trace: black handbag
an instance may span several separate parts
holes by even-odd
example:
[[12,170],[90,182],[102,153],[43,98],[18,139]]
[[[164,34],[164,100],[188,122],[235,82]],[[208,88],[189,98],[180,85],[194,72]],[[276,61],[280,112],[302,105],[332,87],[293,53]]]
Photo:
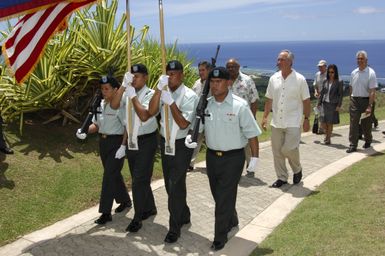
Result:
[[314,119],[314,121],[312,129],[312,133],[317,134],[318,132],[319,126],[319,122],[317,114]]

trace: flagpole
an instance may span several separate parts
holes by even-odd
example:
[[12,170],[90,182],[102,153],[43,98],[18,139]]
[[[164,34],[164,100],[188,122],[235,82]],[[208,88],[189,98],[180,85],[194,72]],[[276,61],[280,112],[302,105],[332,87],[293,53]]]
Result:
[[[127,40],[127,68],[130,72],[131,68],[131,36],[130,13],[130,9],[129,0],[126,0],[126,20]],[[133,134],[132,117],[132,101],[128,96],[127,98],[128,102],[127,107],[127,124],[126,128],[128,136],[128,143],[133,146],[133,142],[132,138]]]
[[159,12],[160,30],[161,49],[162,65],[162,74],[166,74],[166,54],[165,43],[164,22],[163,7],[162,0],[159,0]]
[[[166,55],[164,26],[163,5],[162,0],[159,0],[159,13],[160,33],[161,46],[162,66],[162,74],[166,74]],[[169,109],[167,104],[164,104],[165,122],[164,121],[166,133],[165,136],[165,142],[166,140],[165,149],[166,149],[170,147],[170,137],[169,116]]]

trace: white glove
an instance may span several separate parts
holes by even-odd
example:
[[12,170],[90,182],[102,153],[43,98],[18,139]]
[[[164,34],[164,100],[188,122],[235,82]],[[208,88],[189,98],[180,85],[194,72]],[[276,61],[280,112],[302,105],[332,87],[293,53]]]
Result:
[[168,91],[163,90],[161,94],[161,100],[164,104],[171,105],[175,102],[174,101],[170,92]]
[[124,78],[122,84],[123,87],[127,88],[127,86],[131,85],[133,81],[134,75],[129,72],[126,72],[124,76]]
[[197,142],[192,142],[192,140],[191,135],[187,135],[185,139],[185,145],[187,148],[194,149],[197,147]]
[[79,128],[76,133],[76,137],[79,139],[83,140],[86,139],[87,135],[86,133],[82,133],[81,129]]
[[159,79],[159,81],[157,85],[157,89],[159,90],[163,90],[166,85],[168,85],[168,81],[169,77],[168,75],[161,75]]
[[259,158],[257,157],[251,157],[250,160],[249,164],[247,168],[247,171],[250,172],[256,172],[258,168],[259,160]]
[[126,93],[129,98],[132,99],[137,96],[136,91],[134,87],[130,85],[131,86],[126,87]]
[[124,157],[125,157],[126,153],[126,145],[121,145],[117,151],[116,150],[115,158],[120,159]]

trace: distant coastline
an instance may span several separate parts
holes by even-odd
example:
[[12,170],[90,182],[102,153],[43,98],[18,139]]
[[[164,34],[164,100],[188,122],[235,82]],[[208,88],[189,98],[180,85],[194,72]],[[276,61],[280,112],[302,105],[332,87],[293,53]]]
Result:
[[[229,58],[235,57],[239,60],[243,70],[261,75],[270,75],[275,72],[276,58],[279,51],[283,49],[291,49],[295,55],[294,68],[308,79],[313,79],[317,69],[317,64],[320,59],[325,59],[329,64],[333,63],[338,66],[340,75],[343,80],[349,80],[351,71],[356,68],[356,64],[355,55],[358,50],[365,50],[368,52],[369,64],[375,70],[380,83],[385,84],[385,40],[326,40],[322,41],[287,41],[281,42],[277,41],[267,42],[238,42],[220,43],[221,47],[218,57],[217,66],[223,66]],[[216,47],[219,43],[193,43],[191,44],[179,44],[178,49],[186,52],[189,58],[193,59],[195,65],[202,60],[209,60],[215,53]]]

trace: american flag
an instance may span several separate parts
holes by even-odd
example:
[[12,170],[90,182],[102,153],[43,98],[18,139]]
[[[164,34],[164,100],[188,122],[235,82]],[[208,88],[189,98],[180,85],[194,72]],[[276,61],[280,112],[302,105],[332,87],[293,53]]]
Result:
[[74,1],[61,1],[44,9],[25,15],[19,20],[11,33],[10,33],[3,46],[3,52],[7,63],[11,70],[14,74],[17,82],[22,83],[30,73],[42,54],[46,44],[56,31],[62,29],[67,17],[74,11],[79,8],[95,2],[97,0],[78,0]]
[[29,13],[35,12],[38,10],[46,8],[63,0],[1,0],[0,3],[0,20],[2,19],[23,15]]

